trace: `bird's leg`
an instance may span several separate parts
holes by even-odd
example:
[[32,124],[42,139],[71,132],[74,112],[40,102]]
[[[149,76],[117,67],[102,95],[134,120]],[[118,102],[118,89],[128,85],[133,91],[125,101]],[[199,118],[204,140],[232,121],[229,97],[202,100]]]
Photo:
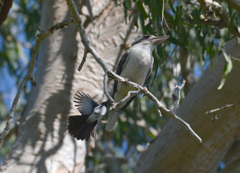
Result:
[[148,90],[145,86],[143,89],[143,92],[142,92],[145,96],[147,94]]
[[122,84],[125,84],[126,88],[129,82],[129,79],[128,78],[124,78],[125,80],[126,81],[121,81]]
[[129,80],[128,78],[125,78],[125,86],[127,87]]

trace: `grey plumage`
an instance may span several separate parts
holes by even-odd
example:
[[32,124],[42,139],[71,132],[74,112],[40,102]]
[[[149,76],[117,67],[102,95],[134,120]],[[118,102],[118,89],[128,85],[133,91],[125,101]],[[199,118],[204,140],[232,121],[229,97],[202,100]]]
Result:
[[77,92],[77,93],[74,98],[75,98],[75,103],[78,103],[75,105],[81,114],[82,115],[69,116],[68,119],[68,130],[71,135],[79,140],[79,139],[84,140],[84,139],[88,140],[92,132],[100,119],[106,114],[107,110],[106,105],[107,107],[107,102],[104,102],[101,104],[96,103],[90,96],[82,92]]
[[[154,60],[152,56],[152,53],[155,47],[165,41],[168,37],[168,36],[157,37],[150,35],[145,35],[136,39],[132,44],[129,50],[123,55],[118,64],[116,72],[119,75],[125,78],[142,86],[144,86],[151,76]],[[114,82],[113,92],[113,96],[115,101],[117,102],[121,100],[125,97],[126,97],[129,91],[131,91],[136,90],[117,81]],[[112,131],[113,127],[116,122],[121,110],[125,109],[131,102],[136,96],[137,95],[130,97],[126,104],[122,106],[119,110],[110,112],[110,113],[106,127],[107,132],[108,131]]]

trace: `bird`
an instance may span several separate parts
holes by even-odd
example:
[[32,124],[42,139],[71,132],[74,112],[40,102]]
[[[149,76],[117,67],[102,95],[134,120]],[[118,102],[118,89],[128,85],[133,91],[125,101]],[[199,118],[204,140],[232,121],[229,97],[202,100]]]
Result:
[[91,134],[95,127],[99,122],[102,117],[106,114],[107,110],[107,101],[103,102],[99,104],[93,100],[90,96],[82,92],[77,92],[74,98],[77,99],[73,102],[78,103],[75,105],[81,114],[81,115],[68,116],[68,131],[72,136],[78,140],[89,140]]
[[[162,43],[170,37],[168,35],[164,36],[160,36],[156,37],[152,35],[143,35],[135,40],[131,45],[128,51],[124,53],[117,65],[116,74],[121,76],[127,80],[134,82],[142,86],[146,84],[150,77],[152,72],[153,67],[154,59],[152,55],[153,51],[158,45]],[[115,79],[113,89],[113,99],[118,102],[127,96],[128,92],[137,90],[116,80]],[[115,124],[122,110],[124,110],[132,101],[136,96],[135,94],[127,100],[126,104],[125,104],[117,110],[111,111],[105,128],[108,132],[112,131]]]

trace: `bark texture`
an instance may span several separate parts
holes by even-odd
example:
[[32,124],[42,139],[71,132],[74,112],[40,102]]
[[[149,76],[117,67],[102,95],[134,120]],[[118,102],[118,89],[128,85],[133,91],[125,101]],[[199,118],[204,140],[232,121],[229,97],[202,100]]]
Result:
[[[81,42],[76,26],[73,24],[66,28],[56,32],[44,41],[39,51],[36,77],[37,87],[33,89],[26,108],[23,114],[19,130],[19,134],[16,142],[10,154],[6,159],[5,172],[12,172],[16,173],[29,172],[77,172],[84,171],[84,164],[86,152],[85,146],[85,142],[74,140],[67,132],[67,115],[79,114],[73,105],[73,98],[75,93],[80,90],[92,96],[98,103],[104,99],[102,85],[103,72],[100,66],[89,56],[81,72],[77,72],[78,66],[82,58],[84,49]],[[116,60],[121,45],[125,39],[128,27],[124,21],[124,13],[121,7],[115,8],[114,2],[107,0],[98,0],[96,1],[90,1],[91,5],[87,8],[86,4],[80,4],[84,1],[78,1],[78,7],[81,13],[91,44],[105,60],[112,67]],[[44,0],[42,5],[41,18],[41,29],[45,29],[71,16],[70,15],[66,1],[56,0]],[[137,33],[128,35],[130,41],[137,36]]]
[[[192,138],[186,130],[174,120],[170,120],[164,127],[159,135],[156,139],[142,155],[136,166],[135,172],[141,173],[174,172],[216,172],[218,164],[237,138],[239,138],[240,117],[240,106],[238,105],[231,108],[225,109],[217,113],[218,120],[211,121],[213,115],[205,115],[205,112],[224,106],[227,104],[238,104],[240,101],[240,82],[239,78],[240,70],[240,65],[239,61],[233,61],[234,67],[230,74],[227,77],[226,83],[221,90],[217,89],[220,84],[222,76],[225,61],[223,56],[221,55],[215,58],[214,63],[214,70],[210,67],[206,70],[201,78],[195,86],[191,90],[177,112],[177,114],[189,123],[198,135],[202,138],[203,142],[200,144]],[[236,38],[226,43],[225,50],[228,54],[239,59],[240,49]]]

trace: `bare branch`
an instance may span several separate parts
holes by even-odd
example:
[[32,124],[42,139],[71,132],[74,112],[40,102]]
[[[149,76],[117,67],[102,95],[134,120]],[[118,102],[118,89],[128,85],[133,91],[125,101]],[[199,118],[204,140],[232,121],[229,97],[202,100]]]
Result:
[[[150,92],[145,90],[145,94],[148,98],[154,102],[156,107],[168,116],[169,116],[177,121],[186,128],[191,135],[199,142],[201,143],[202,141],[200,137],[194,132],[190,125],[183,120],[179,117],[173,112],[164,107],[154,95]],[[143,87],[141,90],[140,87],[141,89],[141,85],[139,88],[142,92],[143,91]]]
[[86,60],[88,51],[86,50],[84,50],[84,53],[83,58],[78,68],[79,73],[80,72]]
[[[179,117],[173,112],[164,107],[156,97],[150,92],[143,87],[133,82],[129,81],[128,80],[127,84],[134,88],[138,89],[141,92],[145,94],[148,98],[154,102],[157,108],[157,109],[162,110],[160,111],[166,114],[166,115],[171,117],[177,121],[185,127],[191,135],[195,137],[195,138],[198,142],[202,142],[201,138],[194,132],[190,125],[183,120]],[[122,82],[125,82],[125,79],[119,76],[114,73],[109,71],[110,75],[114,76],[115,78],[116,79]]]
[[236,104],[228,104],[222,107],[218,108],[208,111],[205,113],[206,115],[211,114],[215,114],[219,112],[220,111],[224,110],[225,109],[232,108],[237,105],[239,105],[239,103],[234,103]]
[[135,91],[129,91],[126,97],[125,97],[121,100],[118,102],[113,104],[110,108],[110,110],[115,110],[116,109],[117,110],[121,108],[122,106],[128,102],[131,97],[132,99],[132,96],[137,95],[139,92],[139,90]]
[[30,78],[32,86],[36,87],[37,85],[36,81],[35,81],[33,76],[30,77]]
[[183,80],[182,84],[180,86],[176,85],[175,89],[172,95],[174,103],[173,113],[174,112],[176,112],[179,106],[180,100],[181,96],[180,98],[181,91],[183,88],[185,84],[186,80]]
[[94,59],[98,62],[105,72],[107,72],[109,68],[106,65],[102,60],[102,59],[92,47],[90,44],[90,43],[86,34],[85,30],[83,26],[82,21],[79,14],[76,6],[74,1],[72,0],[66,0],[68,4],[70,11],[71,11],[74,22],[75,23],[77,24],[78,28],[81,38],[83,44],[86,50],[88,51],[93,55]]
[[73,21],[72,19],[67,19],[62,22],[55,25],[46,30],[45,32],[41,30],[41,29],[37,27],[40,32],[38,35],[38,40],[37,38],[36,44],[33,48],[31,58],[29,65],[29,68],[27,73],[22,81],[19,86],[18,91],[14,99],[12,106],[10,110],[9,116],[5,127],[3,133],[1,134],[0,141],[0,150],[6,137],[9,132],[11,124],[13,123],[14,113],[19,99],[22,91],[23,91],[24,87],[29,79],[30,81],[31,79],[33,87],[34,86],[36,86],[36,83],[33,78],[32,73],[35,65],[36,55],[42,41],[50,35],[55,31],[68,25],[74,22]]
[[235,9],[240,13],[240,4],[239,0],[222,0],[228,3],[231,7]]
[[[103,69],[107,75],[113,77],[114,79],[119,81],[123,83],[125,82],[132,87],[135,88],[146,95],[148,98],[154,102],[157,108],[167,115],[171,117],[182,124],[188,131],[191,135],[193,135],[198,142],[202,142],[201,138],[191,129],[190,125],[180,118],[174,113],[163,106],[160,102],[151,92],[147,91],[146,90],[145,88],[133,82],[129,81],[127,81],[122,77],[118,75],[108,68],[107,66],[102,59],[97,53],[93,47],[91,46],[86,34],[85,30],[82,24],[82,21],[79,14],[76,6],[73,0],[66,0],[68,4],[70,10],[72,14],[74,22],[77,24],[82,41],[83,44],[85,48],[86,49],[92,54],[94,58]],[[107,88],[105,88],[105,94],[106,92]],[[106,76],[105,79],[106,81]]]
[[108,91],[108,76],[105,72],[104,79],[104,84],[103,82],[104,86],[104,92],[107,97],[111,102],[112,105],[115,101],[114,100],[110,95]]
[[161,111],[159,109],[157,110],[160,117],[162,117]]
[[[201,15],[200,17],[200,21],[205,24],[208,25],[217,26],[221,28],[228,28],[229,26],[230,21],[229,20],[229,15],[224,9],[221,4],[216,1],[212,0],[198,0],[202,7],[207,10],[210,11],[214,11],[220,19],[211,19],[208,17]],[[239,27],[234,24],[233,23],[230,29],[230,32],[235,35],[239,37],[240,35]]]

